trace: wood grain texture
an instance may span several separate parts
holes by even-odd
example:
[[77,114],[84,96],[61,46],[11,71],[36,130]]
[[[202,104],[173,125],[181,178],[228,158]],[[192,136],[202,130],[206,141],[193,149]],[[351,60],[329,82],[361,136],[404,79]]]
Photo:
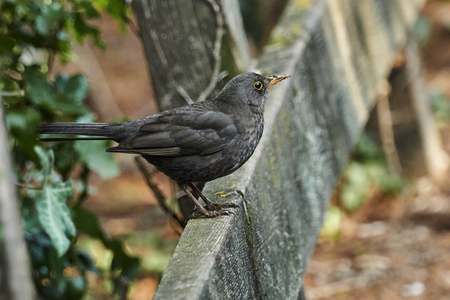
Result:
[[266,127],[264,135],[253,157],[236,173],[208,184],[205,190],[215,201],[233,201],[243,208],[234,210],[236,216],[204,220],[193,220],[189,222],[161,282],[154,299],[298,299],[303,280],[329,201],[339,177],[375,103],[378,86],[388,75],[395,53],[405,47],[408,35],[416,17],[421,1],[399,0],[384,1],[376,0],[295,0],[290,2],[279,24],[274,31],[271,43],[265,50],[259,65],[264,74],[287,73],[293,77],[272,89],[266,109]]
[[[213,52],[217,25],[214,11],[206,0],[164,0],[137,0],[132,3],[137,17],[157,102],[162,110],[185,105],[186,101],[177,90],[177,86],[181,86],[194,102],[207,87],[212,76],[214,61]],[[240,15],[235,15],[238,10],[238,4],[236,0],[214,0],[218,5],[222,5],[222,13],[225,21],[224,25],[225,33],[222,39],[221,52],[221,71],[226,71],[232,77],[246,70],[250,64],[250,55]],[[218,91],[223,87],[224,82],[219,82]]]

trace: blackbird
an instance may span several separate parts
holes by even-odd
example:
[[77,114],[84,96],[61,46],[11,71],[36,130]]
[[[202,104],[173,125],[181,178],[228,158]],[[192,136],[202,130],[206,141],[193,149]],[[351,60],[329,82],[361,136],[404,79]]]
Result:
[[[215,204],[204,195],[192,182],[207,182],[232,173],[244,164],[253,153],[262,135],[264,122],[263,117],[264,107],[268,94],[268,88],[290,76],[284,75],[275,75],[264,77],[255,73],[243,73],[231,79],[215,98],[165,111],[137,120],[119,123],[51,123],[38,126],[37,131],[41,134],[83,135],[96,137],[68,137],[40,138],[43,141],[92,140],[113,140],[119,144],[106,152],[115,152],[139,154],[159,170],[177,182],[197,207],[193,217],[213,217],[230,214],[224,207],[236,207],[233,203]],[[204,208],[186,187],[192,188],[192,192],[203,199],[206,204]]]

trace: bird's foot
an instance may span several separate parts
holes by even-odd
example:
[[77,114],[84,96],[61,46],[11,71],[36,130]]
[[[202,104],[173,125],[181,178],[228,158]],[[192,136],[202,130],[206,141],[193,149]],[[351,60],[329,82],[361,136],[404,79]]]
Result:
[[189,219],[202,218],[213,218],[221,216],[230,215],[236,215],[231,211],[225,209],[228,208],[236,208],[240,207],[237,204],[229,202],[230,203],[211,203],[213,202],[209,203],[201,209],[195,209],[191,215],[190,214]]
[[209,209],[205,207],[203,210],[195,209],[189,217],[188,220],[192,219],[201,218],[215,218],[215,217],[231,215],[236,215],[232,212],[227,210],[215,209],[217,210],[209,210]]
[[206,204],[205,209],[209,211],[220,211],[225,208],[239,208],[239,206],[237,204],[229,202],[225,203],[212,203],[212,202]]

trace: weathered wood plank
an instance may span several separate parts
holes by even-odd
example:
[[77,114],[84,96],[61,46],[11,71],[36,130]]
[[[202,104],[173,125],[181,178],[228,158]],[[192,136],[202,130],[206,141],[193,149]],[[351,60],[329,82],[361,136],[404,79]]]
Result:
[[236,173],[208,184],[205,191],[217,200],[235,201],[243,208],[235,210],[237,216],[212,219],[191,220],[181,238],[156,294],[154,299],[297,299],[308,263],[313,251],[329,200],[339,176],[375,102],[378,84],[388,75],[395,53],[405,47],[409,31],[416,17],[421,1],[401,0],[382,1],[378,0],[326,0],[311,1],[293,0],[289,4],[281,21],[273,34],[271,45],[266,48],[260,62],[260,67],[264,74],[279,73],[291,74],[292,78],[274,89],[267,104],[265,133],[253,157]]
[[[137,17],[155,93],[156,98],[161,110],[164,110],[187,104],[179,90],[181,88],[195,101],[209,94],[202,94],[208,89],[211,79],[216,77],[215,70],[216,60],[213,52],[219,54],[220,71],[225,71],[234,76],[249,68],[250,62],[250,55],[239,11],[237,0],[187,0],[183,1],[173,0],[137,0],[132,3]],[[219,52],[215,51],[215,45],[218,23],[214,7],[218,6],[220,10],[220,16],[223,32]],[[223,82],[217,88],[221,89]]]

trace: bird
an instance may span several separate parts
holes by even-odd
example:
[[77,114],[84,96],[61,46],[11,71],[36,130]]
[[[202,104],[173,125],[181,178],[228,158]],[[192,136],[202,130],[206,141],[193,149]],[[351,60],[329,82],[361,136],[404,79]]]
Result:
[[[193,183],[198,182],[207,182],[230,174],[242,166],[253,154],[262,136],[264,125],[264,109],[270,87],[289,77],[288,75],[273,75],[265,77],[257,73],[250,72],[240,74],[232,78],[215,97],[207,100],[160,112],[144,118],[120,123],[80,123],[66,122],[43,124],[37,127],[37,134],[47,134],[70,135],[66,137],[48,137],[40,138],[42,142],[81,140],[113,140],[118,145],[107,149],[106,151],[141,155],[144,159],[177,183],[196,206],[191,218],[201,217],[210,218],[231,214],[226,208],[237,207],[232,203],[216,204],[206,197]],[[206,205],[202,205],[193,194],[202,199]]]

